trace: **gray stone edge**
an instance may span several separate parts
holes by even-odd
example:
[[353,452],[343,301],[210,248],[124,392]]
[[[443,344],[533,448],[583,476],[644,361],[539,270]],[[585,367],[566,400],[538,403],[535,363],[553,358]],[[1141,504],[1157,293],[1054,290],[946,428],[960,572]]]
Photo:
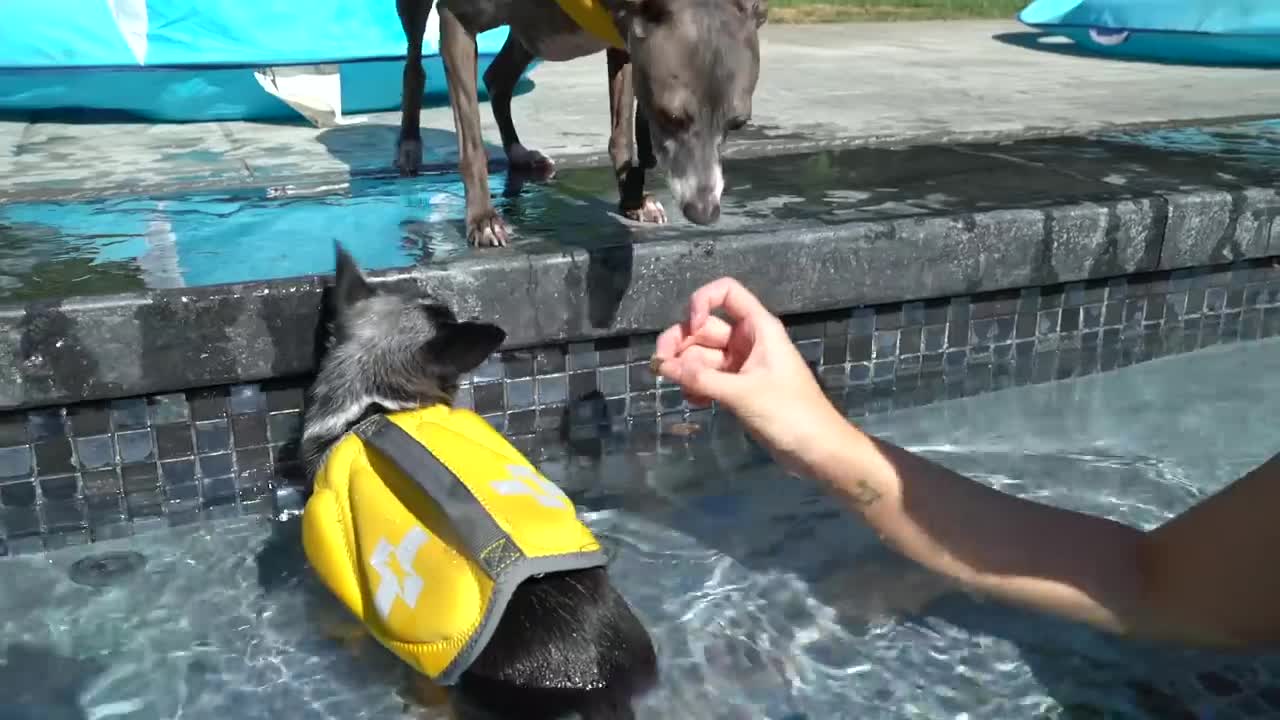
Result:
[[[667,240],[597,249],[571,249],[534,255],[502,251],[478,253],[445,266],[372,273],[379,282],[417,288],[454,307],[459,316],[496,322],[508,331],[508,348],[654,332],[674,322],[690,291],[722,275],[737,276],[776,313],[789,314],[961,295],[1211,265],[1280,255],[1280,192],[1251,187],[1243,190],[1172,193],[1102,202],[824,225],[815,223],[703,240]],[[54,301],[0,308],[0,356],[12,359],[0,365],[0,411],[306,375],[314,366],[325,276],[246,284]]]

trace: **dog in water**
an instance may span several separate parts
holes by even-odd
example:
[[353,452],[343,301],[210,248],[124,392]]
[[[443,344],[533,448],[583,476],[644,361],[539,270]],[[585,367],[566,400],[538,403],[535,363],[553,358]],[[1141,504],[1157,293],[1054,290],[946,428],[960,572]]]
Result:
[[481,135],[477,88],[477,34],[503,25],[510,26],[510,35],[483,75],[510,168],[550,176],[554,165],[543,153],[522,146],[512,120],[511,102],[518,80],[534,60],[567,61],[606,50],[611,120],[609,150],[620,194],[619,210],[633,221],[666,223],[665,209],[645,189],[645,170],[664,164],[669,184],[683,215],[697,225],[717,222],[724,183],[720,151],[728,133],[744,126],[750,119],[759,70],[758,30],[767,18],[767,0],[397,0],[396,7],[409,45],[403,79],[401,123],[395,163],[402,175],[417,175],[421,165],[420,111],[425,78],[422,62],[422,42],[429,14],[436,4],[440,14],[440,47],[458,140],[460,170],[464,182],[467,240],[478,246],[506,246],[510,232],[490,201],[486,152]]
[[349,255],[337,247],[337,270],[329,306],[329,336],[306,407],[301,451],[314,486],[303,517],[303,541],[310,564],[324,582],[382,644],[447,691],[455,718],[549,720],[576,713],[586,720],[620,720],[633,717],[632,701],[657,681],[657,657],[648,632],[609,580],[601,550],[564,495],[475,413],[452,408],[460,377],[482,363],[506,338],[496,325],[459,321],[449,308],[412,295],[387,292],[369,283]]

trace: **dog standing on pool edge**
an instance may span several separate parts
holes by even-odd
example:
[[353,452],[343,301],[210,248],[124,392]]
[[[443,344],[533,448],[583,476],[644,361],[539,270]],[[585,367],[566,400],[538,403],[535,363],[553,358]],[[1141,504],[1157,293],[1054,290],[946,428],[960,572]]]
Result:
[[366,281],[350,257],[340,250],[331,305],[331,335],[308,397],[301,449],[315,488],[303,516],[306,556],[321,579],[383,645],[424,675],[447,687],[453,712],[460,720],[508,718],[551,720],[577,712],[585,720],[633,719],[632,701],[657,683],[657,656],[647,631],[609,580],[598,543],[577,517],[571,502],[480,417],[451,407],[460,377],[482,363],[506,338],[494,325],[458,321],[449,309],[412,296],[381,291]]
[[510,232],[492,205],[488,185],[488,160],[481,134],[477,86],[477,34],[506,24],[511,33],[483,76],[504,150],[511,168],[551,173],[551,160],[521,144],[511,117],[511,101],[519,79],[535,58],[565,61],[607,50],[611,125],[609,151],[618,184],[620,212],[635,221],[665,223],[665,210],[645,189],[645,171],[661,162],[667,169],[668,182],[683,215],[697,225],[717,222],[724,183],[720,153],[727,134],[749,122],[759,70],[758,30],[767,18],[767,0],[397,0],[397,9],[408,43],[396,164],[402,175],[416,175],[421,165],[420,112],[425,76],[422,66],[422,43],[428,17],[435,4],[440,14],[440,48],[458,140],[460,170],[465,188],[467,240],[478,246],[506,246]]

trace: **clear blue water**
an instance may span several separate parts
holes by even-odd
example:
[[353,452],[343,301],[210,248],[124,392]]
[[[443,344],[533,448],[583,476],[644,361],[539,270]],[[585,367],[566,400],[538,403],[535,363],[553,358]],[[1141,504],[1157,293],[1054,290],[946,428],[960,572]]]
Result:
[[[612,576],[648,624],[661,651],[662,687],[645,701],[641,718],[813,720],[835,718],[1017,720],[1032,718],[1239,718],[1280,716],[1280,657],[1244,658],[1144,647],[958,594],[891,552],[808,481],[788,476],[742,441],[730,422],[720,417],[692,436],[664,436],[654,450],[614,437],[600,457],[571,457],[544,467],[573,494],[613,554]],[[344,613],[303,568],[294,522],[239,519],[0,562],[0,718],[174,720],[237,718],[443,718],[401,698],[408,674],[388,653],[351,629]],[[1152,527],[1273,454],[1280,445],[1280,341],[1222,346],[1069,382],[1021,388],[863,419],[869,429],[1012,493]],[[146,555],[146,568],[108,588],[85,587],[68,579],[72,563],[89,554],[126,547]]]

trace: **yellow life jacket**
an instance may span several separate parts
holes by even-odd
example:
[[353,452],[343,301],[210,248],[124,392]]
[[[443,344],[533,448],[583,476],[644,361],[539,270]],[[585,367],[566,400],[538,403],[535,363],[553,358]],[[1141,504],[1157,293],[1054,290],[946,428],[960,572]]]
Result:
[[556,0],[561,9],[580,27],[591,35],[617,49],[625,49],[625,42],[619,33],[612,17],[609,13],[601,0]]
[[486,646],[516,586],[533,575],[602,566],[607,562],[597,539],[579,519],[572,501],[481,417],[469,411],[438,405],[423,409],[375,416],[357,426],[329,450],[314,480],[314,491],[303,514],[303,543],[308,560],[324,584],[365,624],[374,637],[404,661],[442,686],[452,684]]

